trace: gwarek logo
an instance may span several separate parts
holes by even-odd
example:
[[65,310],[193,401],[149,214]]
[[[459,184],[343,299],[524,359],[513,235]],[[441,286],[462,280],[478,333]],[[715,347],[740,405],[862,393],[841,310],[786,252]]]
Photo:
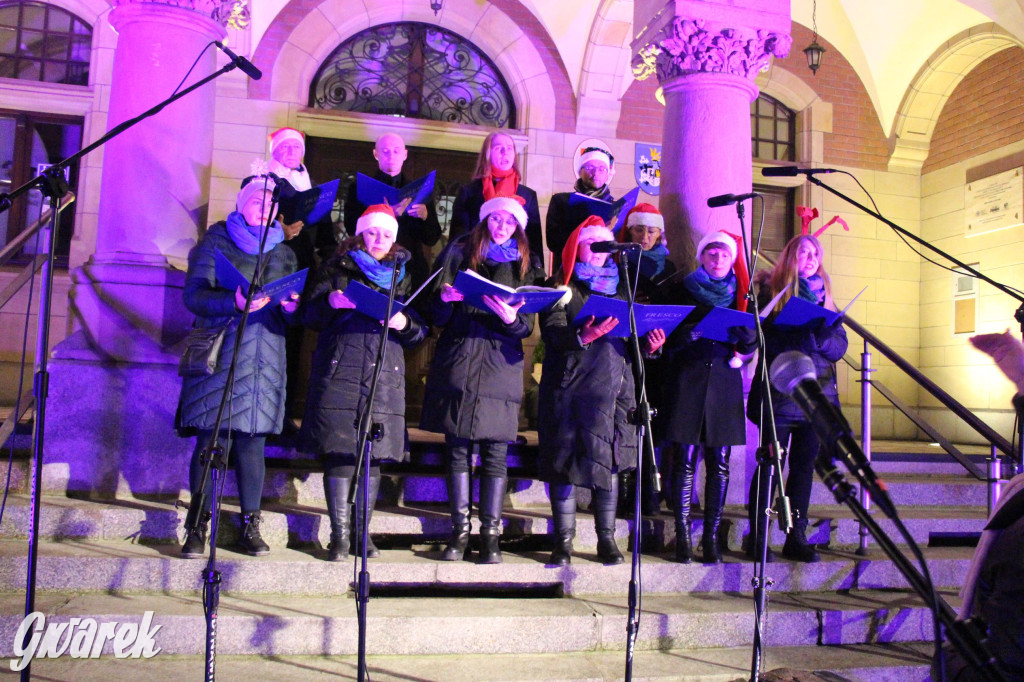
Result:
[[10,661],[11,671],[22,671],[33,658],[48,658],[53,659],[66,655],[76,659],[99,658],[103,650],[105,643],[109,642],[116,658],[151,658],[162,650],[155,643],[155,636],[162,626],[151,627],[154,611],[146,611],[139,623],[126,623],[106,622],[98,624],[94,618],[70,618],[67,622],[55,623],[46,623],[44,613],[34,612],[25,617],[14,638],[13,647],[17,658]]

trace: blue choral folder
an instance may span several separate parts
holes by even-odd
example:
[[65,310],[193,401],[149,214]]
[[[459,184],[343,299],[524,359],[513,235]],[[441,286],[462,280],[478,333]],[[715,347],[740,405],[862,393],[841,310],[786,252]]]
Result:
[[[740,326],[748,328],[755,328],[754,314],[738,311],[734,309],[716,306],[710,309],[708,313],[698,323],[693,330],[694,335],[725,343],[732,342],[728,331],[730,327]],[[761,313],[761,320],[765,319],[781,297],[781,291],[764,309]]]
[[[308,271],[308,267],[262,286],[253,298],[270,297],[273,304],[279,304],[283,301],[290,298],[292,294],[302,292]],[[218,286],[233,291],[240,287],[243,293],[247,293],[250,285],[249,281],[221,251],[215,249],[215,273]]]
[[520,313],[528,314],[542,312],[550,308],[565,294],[564,290],[535,286],[525,286],[514,289],[494,282],[472,271],[463,270],[457,273],[453,285],[464,297],[464,303],[488,312],[492,312],[483,301],[483,297],[487,295],[493,296],[512,306],[523,300],[523,306],[519,309]]
[[[367,286],[356,280],[350,280],[343,293],[355,306],[355,310],[378,321],[383,321],[387,312],[388,296]],[[438,269],[412,294],[404,301],[395,300],[392,305],[391,313],[392,317],[399,312],[403,311],[437,275],[441,271]]]
[[291,189],[283,190],[280,200],[281,213],[286,224],[291,224],[300,220],[309,225],[316,224],[329,215],[334,206],[340,180],[336,179],[304,191],[297,192]]
[[[686,317],[695,307],[688,305],[665,305],[635,304],[634,309],[636,320],[638,337],[643,336],[653,329],[663,329],[668,336]],[[628,302],[620,299],[614,299],[597,295],[591,295],[573,322],[578,326],[582,325],[590,315],[597,320],[608,317],[613,317],[619,320],[619,324],[608,333],[608,337],[628,337],[630,333]]]
[[569,206],[585,205],[588,214],[597,216],[604,220],[607,226],[613,230],[616,236],[623,225],[627,214],[636,204],[640,189],[636,187],[614,202],[610,202],[575,192],[570,195]]
[[400,188],[396,188],[361,173],[357,173],[356,182],[356,192],[358,201],[367,206],[378,204],[386,204],[393,207],[399,204],[406,199],[411,199],[409,206],[426,203],[434,190],[436,171],[432,171],[426,175]]
[[807,326],[813,324],[819,319],[823,319],[825,325],[833,325],[843,316],[866,289],[865,287],[840,311],[833,311],[796,296],[791,297],[773,322],[777,325],[800,326]]

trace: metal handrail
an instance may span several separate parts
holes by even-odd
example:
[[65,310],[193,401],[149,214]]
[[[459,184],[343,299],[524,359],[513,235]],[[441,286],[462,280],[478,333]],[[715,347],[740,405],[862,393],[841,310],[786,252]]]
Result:
[[867,343],[874,347],[883,355],[975,431],[983,438],[1011,458],[1017,458],[1012,446],[1007,440],[936,384],[908,361],[850,317],[846,315],[844,323]]
[[[37,220],[20,233],[0,250],[0,267],[21,251],[22,247],[41,230],[48,226],[52,210],[48,207]],[[0,293],[0,308],[4,307],[34,274],[46,260],[46,255],[38,255],[19,271],[13,280]],[[61,200],[59,211],[63,211],[66,207],[75,201],[75,194],[69,191]]]

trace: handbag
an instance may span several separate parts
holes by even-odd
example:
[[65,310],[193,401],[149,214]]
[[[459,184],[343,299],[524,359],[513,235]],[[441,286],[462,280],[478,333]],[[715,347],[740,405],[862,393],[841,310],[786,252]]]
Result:
[[205,328],[195,327],[190,330],[185,340],[184,349],[179,365],[178,374],[182,377],[197,377],[211,375],[215,372],[228,325]]

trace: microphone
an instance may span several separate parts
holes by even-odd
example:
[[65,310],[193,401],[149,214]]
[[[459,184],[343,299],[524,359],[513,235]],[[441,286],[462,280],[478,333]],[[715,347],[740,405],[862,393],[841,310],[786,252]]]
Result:
[[606,241],[592,242],[590,248],[591,252],[596,253],[613,253],[635,249],[643,249],[639,243],[627,242]]
[[738,195],[728,194],[719,195],[708,199],[707,204],[710,208],[721,207],[731,205],[760,195],[755,192]]
[[896,509],[889,496],[885,482],[876,475],[862,450],[853,438],[850,426],[838,408],[826,397],[817,381],[813,360],[799,351],[787,351],[780,354],[770,366],[770,383],[782,393],[791,396],[808,418],[814,430],[824,444],[833,446],[848,469],[869,492],[880,508],[891,518],[896,518]]
[[792,177],[801,174],[810,176],[816,174],[840,172],[834,169],[825,168],[815,169],[805,169],[794,166],[779,166],[775,167],[764,167],[761,172],[763,177]]
[[403,248],[396,251],[395,258],[395,264],[404,264],[409,262],[412,256],[411,252]]
[[260,80],[262,76],[262,72],[251,62],[245,58],[239,56],[226,46],[219,41],[214,41],[214,43],[221,51],[225,53],[234,64],[238,68],[253,80]]

